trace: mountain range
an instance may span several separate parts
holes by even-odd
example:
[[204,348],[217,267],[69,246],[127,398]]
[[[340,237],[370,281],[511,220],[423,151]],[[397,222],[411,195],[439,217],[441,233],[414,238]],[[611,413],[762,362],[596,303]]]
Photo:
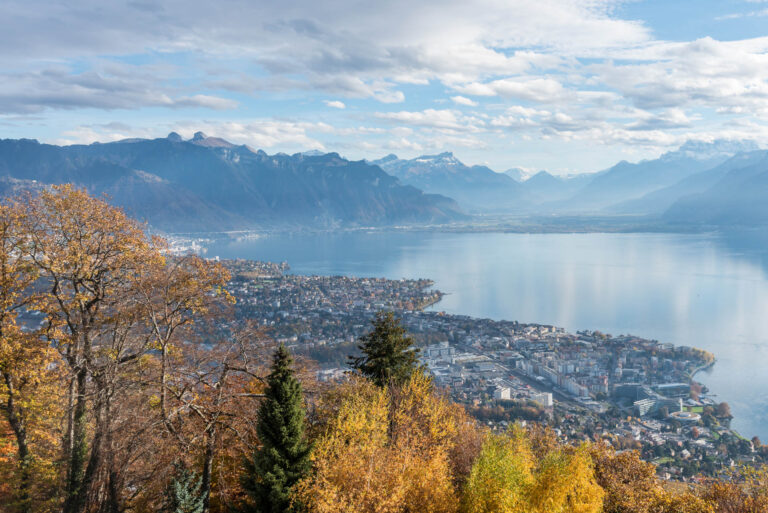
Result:
[[526,216],[576,216],[638,219],[664,227],[768,225],[768,210],[763,199],[768,188],[768,152],[747,141],[690,142],[655,159],[632,163],[624,161],[597,173],[561,176],[542,171],[533,174],[516,167],[500,174],[485,166],[467,166],[450,152],[402,160],[393,154],[374,161],[350,161],[335,153],[312,152],[273,155],[198,132],[189,141],[174,133],[159,139],[131,139],[101,144],[57,146],[26,139],[0,141],[0,196],[62,182],[87,188],[92,194],[105,194],[130,214],[161,230],[176,232],[354,227],[440,224],[471,219],[466,214],[508,214]]
[[41,144],[34,140],[0,140],[0,193],[5,194],[46,184],[71,183],[86,188],[93,194],[107,194],[113,203],[156,228],[168,231],[215,231],[219,230],[310,227],[371,226],[417,223],[444,223],[463,218],[464,214],[454,200],[440,195],[426,194],[416,188],[402,184],[376,166],[344,159],[335,153],[316,155],[271,155],[216,138],[210,138],[199,132],[190,140],[184,140],[176,133],[157,139],[133,139],[103,144],[60,146]]
[[466,166],[450,152],[435,155],[428,155],[408,160],[400,159],[395,155],[391,154],[372,162],[405,184],[411,185],[428,192],[447,196],[455,199],[464,208],[471,212],[482,212],[497,211],[510,212],[521,211],[526,197],[521,184],[509,176],[501,173],[497,173],[485,166]]

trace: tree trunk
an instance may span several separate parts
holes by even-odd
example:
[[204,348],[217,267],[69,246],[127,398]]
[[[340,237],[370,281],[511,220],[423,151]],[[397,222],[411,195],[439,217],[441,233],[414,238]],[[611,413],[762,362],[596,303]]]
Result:
[[68,455],[68,478],[65,503],[62,513],[80,513],[84,510],[86,493],[83,484],[85,465],[88,451],[87,434],[87,388],[87,372],[84,367],[76,371],[75,380],[75,389],[74,406],[72,415],[71,438],[69,444],[71,448]]
[[21,408],[16,403],[16,390],[12,376],[8,373],[3,372],[3,376],[7,389],[8,396],[6,404],[7,419],[14,433],[17,445],[17,453],[19,465],[19,486],[18,493],[19,509],[20,513],[28,513],[31,511],[30,506],[30,493],[29,489],[30,483],[30,458],[24,414]]
[[210,509],[210,501],[212,474],[212,467],[214,455],[215,445],[216,430],[215,426],[211,426],[207,433],[206,446],[202,475],[201,489],[200,492],[203,497],[203,513],[209,513]]

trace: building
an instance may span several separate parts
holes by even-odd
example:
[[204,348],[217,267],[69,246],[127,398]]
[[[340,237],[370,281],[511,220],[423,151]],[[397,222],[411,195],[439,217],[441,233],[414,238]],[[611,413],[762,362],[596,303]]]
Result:
[[552,393],[546,392],[538,393],[531,394],[530,399],[542,405],[543,406],[548,408],[553,406],[553,398]]
[[507,400],[511,399],[511,389],[508,387],[503,387],[499,386],[494,391],[494,399],[499,400]]

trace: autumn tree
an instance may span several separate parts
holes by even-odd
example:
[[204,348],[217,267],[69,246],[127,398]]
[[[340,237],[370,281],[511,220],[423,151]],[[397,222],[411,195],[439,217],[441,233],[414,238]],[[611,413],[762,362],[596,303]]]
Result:
[[385,386],[391,383],[401,383],[407,380],[418,367],[418,349],[413,347],[413,342],[393,312],[379,312],[372,322],[373,330],[360,338],[359,350],[364,354],[358,357],[349,356],[351,365],[379,386]]
[[38,277],[37,269],[32,262],[24,257],[28,241],[21,230],[18,212],[7,205],[0,205],[0,400],[0,409],[13,434],[16,456],[12,474],[3,476],[4,482],[14,487],[14,504],[19,512],[44,509],[37,497],[33,497],[33,489],[50,485],[52,481],[56,430],[57,403],[56,383],[59,375],[54,366],[55,353],[41,338],[36,329],[25,329],[19,321],[19,315],[34,306],[38,298],[33,289]]
[[716,410],[716,416],[719,418],[731,418],[732,416],[730,406],[727,402],[722,402],[717,405]]
[[647,513],[657,503],[657,499],[662,490],[656,476],[656,470],[653,464],[643,461],[637,451],[626,451],[618,453],[601,443],[591,445],[590,452],[594,464],[596,480],[605,491],[605,498],[604,511],[608,513]]
[[[70,374],[65,440],[66,496],[63,511],[67,513],[84,512],[98,474],[110,475],[112,470],[104,468],[105,444],[108,440],[113,379],[121,366],[135,362],[147,350],[146,339],[135,340],[131,335],[131,328],[139,319],[137,311],[130,306],[137,277],[146,269],[162,263],[162,257],[144,233],[141,226],[127,217],[122,211],[88,195],[85,191],[66,186],[57,186],[16,202],[16,206],[22,213],[20,220],[29,244],[25,256],[32,261],[47,284],[47,292],[37,308],[49,318],[48,336],[52,345],[59,350]],[[96,418],[89,441],[89,419]],[[107,486],[105,490],[115,490],[115,486]],[[95,390],[87,390],[92,383]]]
[[737,468],[726,480],[719,480],[711,479],[707,481],[701,491],[701,498],[712,506],[716,512],[739,513],[747,513],[768,511],[768,467],[757,468],[747,467]]
[[529,513],[597,513],[602,511],[604,490],[596,483],[592,462],[587,451],[587,446],[571,447],[558,444],[554,446],[547,445],[538,449],[533,447],[528,435],[520,427],[515,427],[508,435],[489,435],[473,468],[464,490],[463,510],[468,513],[514,512]]
[[541,461],[536,465],[534,486],[528,491],[528,499],[531,513],[600,513],[603,509],[604,490],[597,484],[594,475],[593,465],[588,453],[588,445],[582,445],[578,447],[563,446],[551,452]]
[[463,498],[463,512],[468,513],[515,513],[526,508],[526,492],[533,482],[533,454],[520,429],[510,436],[491,434],[486,438],[479,456],[475,462],[465,486]]
[[[188,334],[194,325],[217,313],[227,303],[233,303],[234,299],[224,288],[230,278],[230,274],[221,264],[204,260],[195,255],[186,255],[168,260],[164,265],[146,269],[137,283],[137,298],[138,306],[150,333],[152,347],[159,352],[160,365],[158,380],[160,416],[169,433],[178,436],[168,404],[168,383],[171,367],[170,352],[178,347],[178,339]],[[155,245],[162,247],[163,242],[155,241]]]
[[[234,466],[240,467],[256,430],[253,420],[257,418],[258,403],[264,396],[263,376],[267,373],[263,370],[264,348],[271,343],[261,338],[258,332],[245,330],[232,333],[206,333],[207,342],[180,340],[173,353],[167,386],[169,418],[176,433],[176,448],[186,454],[195,456],[202,482],[200,492],[204,501],[204,513],[212,510],[214,499],[214,466],[221,458],[223,448],[235,453],[230,458]],[[224,487],[237,485],[238,476],[229,475],[218,481],[220,497]],[[234,500],[220,498],[219,509],[230,508]]]
[[355,511],[360,513],[425,511],[439,513],[450,513],[458,510],[459,498],[453,477],[458,465],[452,458],[451,448],[461,443],[462,426],[471,422],[460,408],[435,392],[430,380],[418,372],[399,387],[380,388],[367,380],[356,380],[329,391],[319,401],[317,422],[320,431],[312,454],[313,472],[298,486],[298,495],[309,511],[319,513],[343,511]]
[[310,447],[305,435],[305,409],[301,385],[294,374],[292,367],[292,359],[287,349],[281,344],[275,352],[270,374],[267,378],[267,386],[264,393],[265,397],[258,411],[257,433],[261,445],[247,462],[244,480],[244,487],[251,499],[251,503],[245,511],[280,513],[296,510],[292,503],[294,486],[308,473],[310,466],[309,454]]

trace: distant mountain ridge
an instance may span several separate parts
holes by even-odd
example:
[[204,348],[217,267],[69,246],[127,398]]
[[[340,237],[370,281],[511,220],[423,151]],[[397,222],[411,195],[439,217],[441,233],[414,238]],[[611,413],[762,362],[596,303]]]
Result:
[[527,180],[536,173],[520,168],[510,168],[502,173],[506,175],[518,182],[523,182]]
[[751,141],[716,141],[709,143],[690,141],[674,151],[668,152],[656,159],[632,163],[623,161],[596,175],[591,181],[564,204],[560,209],[575,212],[599,212],[605,209],[610,211],[613,206],[637,199],[660,189],[671,186],[687,177],[714,167],[724,162],[737,153],[756,150],[758,145]]
[[670,186],[658,189],[639,198],[620,203],[611,207],[610,211],[625,214],[658,214],[667,210],[676,202],[684,197],[701,193],[713,186],[731,171],[757,164],[765,157],[765,150],[742,152],[735,155],[724,162],[712,168],[692,174]]
[[313,150],[292,155],[281,153],[273,155],[198,132],[188,141],[175,132],[159,139],[130,139],[114,142],[60,147],[31,140],[0,140],[0,194],[5,195],[58,183],[73,183],[95,194],[105,193],[130,214],[163,231],[192,232],[249,229],[289,229],[441,224],[466,219],[466,213],[530,216],[636,218],[645,225],[674,226],[729,226],[768,222],[768,210],[763,205],[768,185],[768,153],[749,141],[690,142],[655,159],[632,163],[624,161],[598,173],[557,176],[542,170],[532,175],[517,167],[500,174],[484,166],[468,166],[449,152],[403,160],[392,154],[375,161],[349,161],[338,154]]
[[134,139],[102,144],[59,146],[41,144],[33,140],[0,140],[0,194],[57,183],[74,183],[96,194],[107,193],[113,203],[125,208],[128,213],[166,231],[206,231],[266,228],[368,226],[416,223],[420,224],[449,222],[465,217],[455,201],[402,184],[376,166],[344,159],[335,153],[316,155],[271,155],[198,132],[187,142],[175,133],[160,139]]
[[455,199],[461,206],[469,211],[500,211],[509,212],[520,211],[525,201],[522,185],[506,174],[497,173],[485,166],[466,166],[449,151],[435,155],[426,155],[411,159],[401,159],[392,154],[371,162],[401,180],[404,184],[408,184],[430,193],[441,194]]
[[763,150],[737,155],[721,166],[691,178],[697,178],[696,188],[690,187],[689,193],[676,200],[663,214],[663,219],[671,224],[704,225],[723,227],[739,226],[743,227],[768,226],[768,151]]

